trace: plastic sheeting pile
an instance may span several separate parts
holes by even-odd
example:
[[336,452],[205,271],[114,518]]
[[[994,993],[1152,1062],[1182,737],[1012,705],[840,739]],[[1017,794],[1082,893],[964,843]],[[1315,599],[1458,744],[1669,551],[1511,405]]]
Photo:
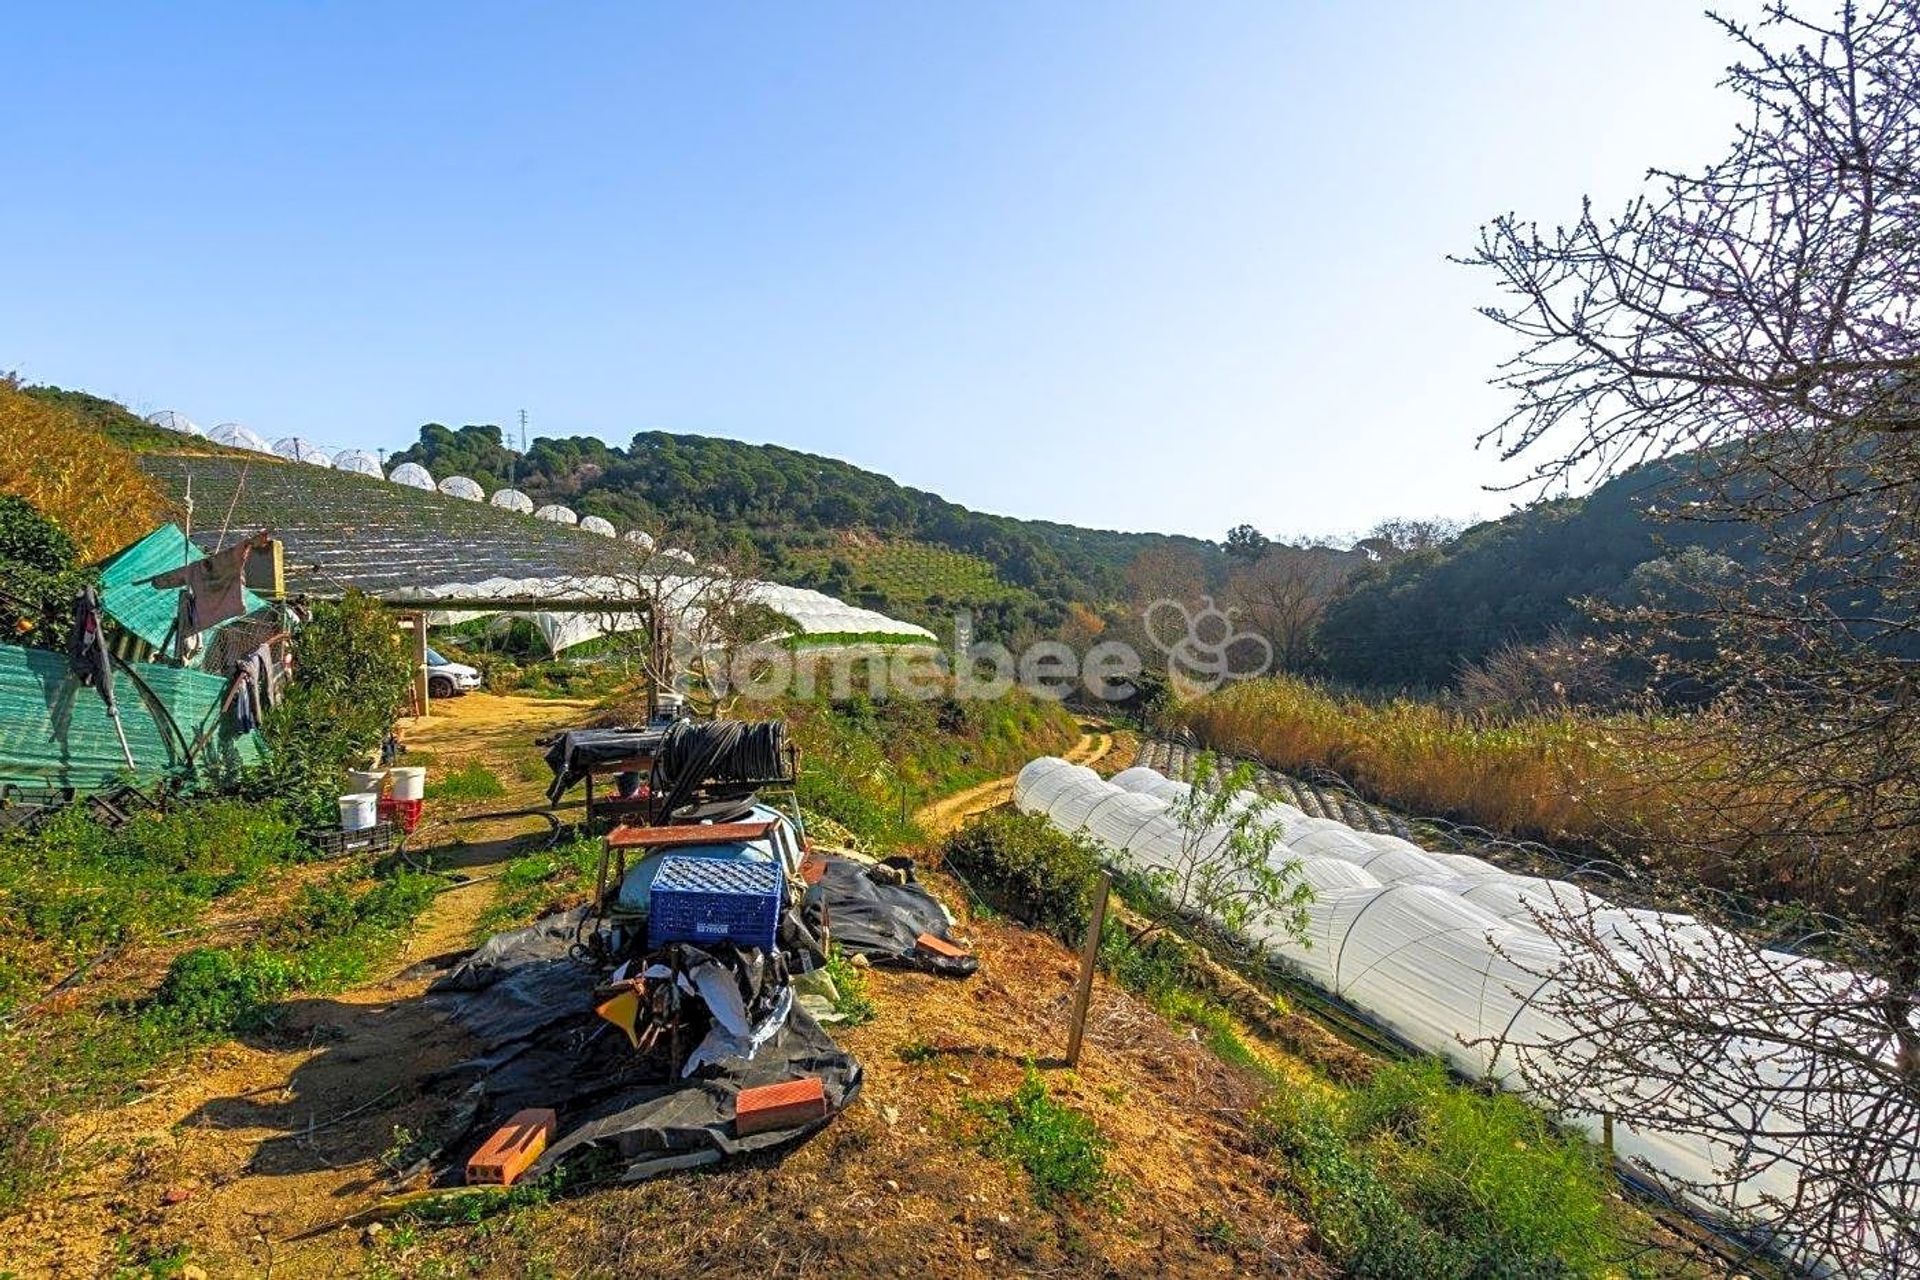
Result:
[[[1528,1069],[1567,1078],[1568,1065],[1542,1049],[1576,1035],[1551,1012],[1553,985],[1567,958],[1564,942],[1542,925],[1556,918],[1575,918],[1608,944],[1634,954],[1706,944],[1713,930],[1691,917],[1614,906],[1567,881],[1515,875],[1477,857],[1426,850],[1404,839],[1353,828],[1265,798],[1242,795],[1237,804],[1264,803],[1266,816],[1281,828],[1276,858],[1299,860],[1299,874],[1315,891],[1304,939],[1276,927],[1248,931],[1316,986],[1344,1000],[1408,1043],[1444,1058],[1464,1074],[1520,1090],[1517,1057],[1526,1054]],[[1017,775],[1015,806],[1105,845],[1119,869],[1139,874],[1175,866],[1184,849],[1205,849],[1207,835],[1187,833],[1176,807],[1192,788],[1139,765],[1105,781],[1086,767],[1051,757],[1034,760]],[[1684,1184],[1712,1184],[1737,1164],[1739,1151],[1703,1137],[1653,1131],[1621,1123],[1614,1126],[1615,1153]],[[1790,1201],[1797,1185],[1789,1111],[1795,1077],[1784,1072],[1776,1105],[1783,1118],[1772,1124],[1774,1107],[1761,1106],[1746,1118],[1754,1144],[1768,1144],[1787,1157],[1743,1180],[1734,1201],[1743,1210],[1764,1218],[1763,1194]],[[1858,976],[1797,957],[1766,953],[1811,984]],[[1564,1122],[1597,1138],[1603,1124],[1597,1115],[1563,1115]],[[1728,1114],[1742,1114],[1752,1103],[1734,1100],[1729,1086]],[[1688,1194],[1699,1208],[1718,1213],[1722,1207]],[[1776,1224],[1790,1238],[1792,1223]]]

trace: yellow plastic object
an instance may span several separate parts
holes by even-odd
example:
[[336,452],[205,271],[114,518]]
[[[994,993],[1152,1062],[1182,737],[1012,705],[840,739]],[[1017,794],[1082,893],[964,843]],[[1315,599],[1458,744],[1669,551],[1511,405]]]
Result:
[[595,1012],[600,1016],[625,1032],[635,1049],[640,1048],[636,1028],[640,1007],[640,998],[633,988],[628,988],[612,996],[597,1006]]

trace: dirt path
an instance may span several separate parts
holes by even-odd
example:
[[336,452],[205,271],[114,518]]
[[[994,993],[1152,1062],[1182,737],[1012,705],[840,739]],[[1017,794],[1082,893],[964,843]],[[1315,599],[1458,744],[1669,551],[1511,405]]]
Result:
[[[942,836],[962,825],[967,818],[1008,802],[1012,797],[1015,779],[1008,776],[985,782],[923,807],[915,815],[916,823],[932,837]],[[1088,720],[1081,723],[1081,738],[1063,754],[1066,760],[1096,768],[1114,754],[1117,746],[1117,736],[1109,723]]]
[[339,1236],[332,1231],[308,1234],[375,1202],[385,1179],[381,1157],[433,1124],[443,1104],[422,1090],[426,1076],[461,1059],[465,1045],[420,998],[450,958],[471,947],[480,917],[496,896],[489,870],[544,839],[553,827],[538,816],[460,823],[461,814],[520,808],[542,802],[544,777],[532,737],[580,718],[587,703],[472,695],[436,704],[436,715],[401,727],[408,751],[428,764],[429,780],[476,760],[505,785],[506,796],[461,804],[428,801],[428,818],[409,843],[413,858],[467,880],[439,894],[379,979],[335,996],[293,1000],[272,1032],[213,1047],[174,1069],[131,1105],[77,1117],[66,1136],[80,1147],[108,1154],[62,1189],[59,1206],[32,1209],[16,1224],[1,1270],[22,1276],[128,1275],[127,1262],[165,1257],[182,1244],[209,1274],[337,1274]]

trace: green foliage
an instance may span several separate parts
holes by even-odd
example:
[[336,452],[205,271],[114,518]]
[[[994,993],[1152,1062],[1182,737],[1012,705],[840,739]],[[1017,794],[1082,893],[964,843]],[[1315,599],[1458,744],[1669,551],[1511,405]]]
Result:
[[54,523],[21,497],[0,493],[0,641],[28,643],[40,647],[59,648],[65,645],[71,626],[72,600],[91,576],[77,564],[78,551],[73,541]]
[[[131,1095],[153,1068],[186,1047],[271,1028],[276,1004],[293,991],[328,992],[363,978],[432,899],[439,881],[401,868],[364,886],[352,869],[302,891],[284,914],[248,945],[191,948],[176,958],[151,997],[35,1017],[32,1041],[0,1042],[0,1153],[0,1212],[54,1177],[63,1159],[58,1117],[84,1106]],[[169,877],[151,873],[168,860],[146,849],[149,843],[174,849],[203,841],[164,841],[113,833],[110,841],[90,841],[72,829],[34,839],[42,851],[55,853],[78,844],[96,852],[125,837],[117,851],[136,867],[119,881],[113,869],[67,855],[67,875],[82,867],[100,877],[101,897],[117,906],[101,913],[107,937],[130,937],[156,919],[175,919],[192,902],[165,898]],[[270,833],[292,833],[282,813],[223,804],[218,810],[257,814]],[[167,902],[164,914],[126,890],[132,882]],[[217,863],[234,856],[230,846],[216,839],[212,855]],[[223,830],[201,813],[194,828],[203,834]],[[9,843],[0,864],[13,869],[15,848]],[[246,844],[244,823],[223,828]]]
[[423,793],[427,799],[461,802],[495,799],[507,794],[505,786],[489,767],[477,760],[473,760],[429,782]]
[[942,850],[943,860],[1017,918],[1072,941],[1086,926],[1091,888],[1100,864],[1097,848],[1083,836],[1063,833],[1042,817],[1002,809],[983,814],[949,837]]
[[1179,831],[1179,844],[1167,863],[1144,872],[1149,912],[1160,927],[1179,917],[1196,917],[1216,922],[1230,934],[1251,938],[1252,932],[1279,929],[1296,938],[1304,936],[1313,891],[1300,876],[1300,859],[1275,857],[1283,845],[1277,806],[1257,794],[1252,766],[1243,764],[1226,767],[1212,752],[1203,752],[1194,763],[1190,790],[1166,811]]
[[1328,674],[1339,680],[1372,687],[1440,689],[1450,684],[1461,670],[1508,644],[1537,644],[1557,632],[1584,634],[1593,626],[1578,600],[1621,598],[1637,568],[1668,553],[1661,536],[1731,554],[1748,531],[1731,524],[1663,525],[1647,512],[1650,500],[1683,501],[1686,461],[1651,464],[1618,477],[1583,498],[1536,503],[1499,520],[1479,524],[1443,547],[1420,551],[1362,570],[1328,607],[1317,631]]
[[1304,1090],[1278,1090],[1263,1107],[1257,1130],[1290,1162],[1314,1223],[1352,1275],[1364,1277],[1602,1276],[1618,1253],[1610,1206],[1611,1186],[1592,1146],[1554,1133],[1542,1115],[1509,1095],[1485,1095],[1453,1084],[1436,1059],[1384,1067],[1371,1083],[1342,1098]]
[[836,995],[832,1008],[843,1017],[845,1026],[858,1026],[871,1021],[878,1015],[878,1009],[870,995],[866,971],[853,963],[837,944],[832,946],[826,972],[833,983]]
[[583,836],[552,849],[541,850],[515,857],[501,872],[495,898],[476,923],[475,936],[482,939],[494,933],[530,922],[557,899],[572,892],[583,892],[591,888],[603,847],[599,839]]
[[[1118,599],[1126,566],[1144,549],[1180,547],[1217,566],[1224,562],[1216,545],[1194,538],[1110,532],[978,513],[844,462],[783,448],[707,437],[644,431],[622,450],[587,437],[535,440],[516,468],[516,483],[538,502],[563,501],[626,527],[679,531],[696,540],[721,545],[743,538],[756,547],[777,579],[843,585],[854,596],[864,585],[896,604],[966,601],[975,604],[979,634],[1010,634],[1018,629],[1057,626],[1066,602]],[[428,423],[415,446],[393,455],[392,461],[419,461],[437,475],[461,472],[493,485],[505,483],[507,458],[497,426],[468,426],[456,431]],[[909,550],[865,581],[838,535],[853,531]],[[962,556],[915,569],[906,561],[918,545]],[[984,563],[998,588],[988,592]]]
[[1029,1065],[1017,1093],[1003,1100],[968,1102],[968,1109],[985,1123],[981,1146],[991,1154],[1014,1161],[1027,1172],[1035,1200],[1044,1207],[1063,1200],[1089,1201],[1106,1187],[1105,1155],[1109,1144],[1089,1117],[1053,1099],[1039,1073]]
[[[750,706],[749,714],[784,718],[803,755],[799,794],[803,807],[838,824],[870,850],[886,851],[914,845],[923,839],[911,816],[918,806],[972,784],[1013,771],[1036,755],[1063,749],[1075,736],[1074,720],[1060,705],[1016,693],[990,703],[951,699],[872,698],[860,693],[838,701],[824,694]],[[854,688],[864,683],[857,673]]]
[[330,820],[341,770],[370,761],[405,705],[413,677],[413,663],[392,615],[366,595],[353,590],[340,600],[317,602],[311,619],[298,631],[298,669],[285,699],[267,715],[264,726],[265,760],[241,782],[248,794],[286,798],[316,823]]
[[185,952],[174,960],[148,1008],[146,1016],[187,1040],[216,1039],[260,1029],[268,1023],[268,1009],[294,986],[298,972],[296,964],[283,953],[260,948],[201,948]]
[[192,921],[207,903],[246,884],[267,868],[304,859],[310,850],[298,839],[296,825],[282,807],[225,800],[185,804],[165,814],[141,814],[115,832],[76,808],[58,814],[36,833],[0,836],[0,916],[11,923],[0,943],[0,1009],[6,1008],[59,967],[73,964],[116,943],[147,938]]
[[867,538],[843,539],[829,545],[788,547],[783,560],[791,582],[874,608],[894,610],[934,626],[946,620],[937,616],[939,611],[997,602],[1037,602],[1031,593],[1011,587],[1000,579],[993,564],[983,557],[912,539]]

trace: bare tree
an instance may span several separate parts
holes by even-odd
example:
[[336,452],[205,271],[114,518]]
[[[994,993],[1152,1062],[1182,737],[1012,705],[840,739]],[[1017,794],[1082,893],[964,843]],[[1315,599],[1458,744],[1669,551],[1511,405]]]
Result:
[[1662,677],[1684,677],[1713,692],[1710,711],[1665,729],[1650,755],[1668,766],[1650,781],[1675,809],[1667,870],[1678,880],[1714,879],[1754,894],[1813,903],[1847,917],[1825,942],[1851,969],[1820,981],[1731,933],[1702,949],[1680,936],[1638,955],[1597,929],[1563,929],[1577,995],[1561,1001],[1571,1075],[1533,1082],[1560,1105],[1613,1108],[1629,1122],[1731,1143],[1732,1157],[1695,1190],[1732,1213],[1754,1206],[1734,1189],[1766,1183],[1751,1166],[1754,1091],[1762,1089],[1792,1190],[1765,1192],[1800,1247],[1845,1274],[1894,1274],[1920,1257],[1920,1203],[1911,1177],[1920,1144],[1920,704],[1914,678],[1920,642],[1920,338],[1920,8],[1911,0],[1877,0],[1815,19],[1771,3],[1756,24],[1714,17],[1739,52],[1725,82],[1746,112],[1727,155],[1698,173],[1652,170],[1645,193],[1611,214],[1584,205],[1575,221],[1550,231],[1510,215],[1488,224],[1467,262],[1496,276],[1505,299],[1484,312],[1521,341],[1500,377],[1516,408],[1489,437],[1549,486],[1605,477],[1650,459],[1669,459],[1683,480],[1655,506],[1672,519],[1735,522],[1748,531],[1737,555],[1681,592],[1610,612],[1622,638]]
[[1235,570],[1228,583],[1228,600],[1239,616],[1271,642],[1275,664],[1283,669],[1300,670],[1313,658],[1315,633],[1326,605],[1348,576],[1357,558],[1325,546],[1268,545],[1258,559]]
[[615,639],[623,659],[640,673],[646,687],[648,717],[657,712],[659,694],[670,691],[690,697],[701,709],[716,713],[726,708],[740,648],[768,637],[780,628],[781,620],[758,601],[757,580],[736,558],[701,559],[679,549],[622,541],[611,546],[588,590],[609,600],[633,601],[633,608],[609,609],[594,616],[598,629]]

